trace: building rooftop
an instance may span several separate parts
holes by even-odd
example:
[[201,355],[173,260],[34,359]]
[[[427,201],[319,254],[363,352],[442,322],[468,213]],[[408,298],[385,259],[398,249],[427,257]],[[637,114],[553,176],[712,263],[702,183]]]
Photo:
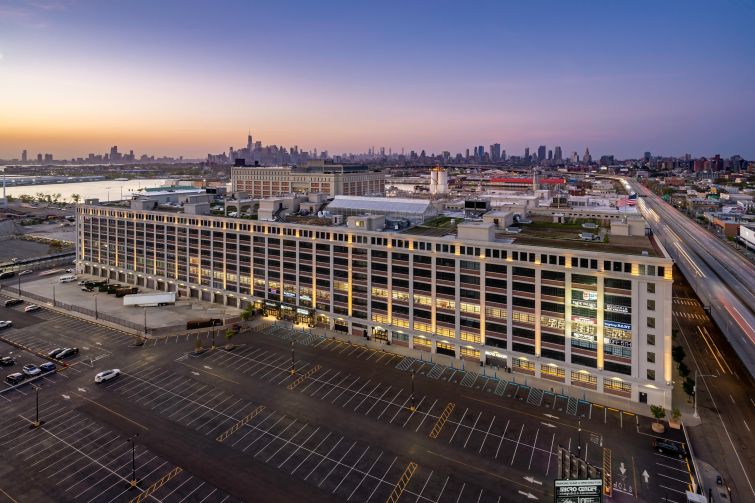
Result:
[[331,210],[335,209],[363,211],[367,213],[371,211],[398,213],[408,213],[423,214],[432,209],[431,201],[426,199],[391,198],[381,197],[351,196],[337,195],[332,202],[328,204],[327,209]]
[[593,234],[600,236],[599,240],[584,240],[580,235],[584,230],[580,223],[570,224],[561,224],[537,219],[530,224],[521,226],[522,232],[514,235],[503,232],[496,233],[496,238],[513,238],[514,244],[533,246],[579,250],[610,253],[619,253],[631,255],[642,255],[645,251],[650,258],[664,255],[649,236],[629,236],[611,235],[608,229],[604,227],[595,230]]

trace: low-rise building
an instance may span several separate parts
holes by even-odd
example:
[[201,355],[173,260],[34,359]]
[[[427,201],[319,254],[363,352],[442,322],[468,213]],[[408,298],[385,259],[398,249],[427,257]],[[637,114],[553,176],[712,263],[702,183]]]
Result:
[[181,296],[241,307],[253,306],[271,316],[385,344],[385,348],[418,356],[424,353],[440,362],[466,361],[468,366],[515,374],[532,384],[599,401],[604,396],[671,407],[671,295],[673,263],[661,245],[645,234],[643,225],[626,225],[620,234],[604,239],[609,230],[591,222],[589,231],[602,239],[582,241],[579,226],[557,224],[546,218],[519,225],[516,235],[499,228],[510,221],[505,213],[480,222],[444,217],[398,232],[387,226],[383,215],[351,215],[338,226],[325,219],[294,221],[258,221],[104,205],[94,202],[77,207],[77,263],[80,272],[158,290],[179,292]]

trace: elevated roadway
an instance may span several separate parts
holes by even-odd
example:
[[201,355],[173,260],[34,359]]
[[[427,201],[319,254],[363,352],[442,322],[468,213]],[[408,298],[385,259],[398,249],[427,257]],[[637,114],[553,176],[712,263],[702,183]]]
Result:
[[665,247],[704,304],[751,375],[755,376],[755,287],[755,267],[750,261],[722,243],[720,239],[701,227],[646,188],[635,181],[623,179],[626,188],[639,194],[638,207],[648,222],[655,236]]

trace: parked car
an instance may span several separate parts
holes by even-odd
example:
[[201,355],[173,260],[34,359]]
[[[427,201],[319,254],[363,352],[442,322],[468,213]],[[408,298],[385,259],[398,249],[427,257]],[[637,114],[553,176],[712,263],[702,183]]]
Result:
[[47,356],[50,358],[57,358],[57,354],[61,352],[65,348],[56,348],[48,352]]
[[12,326],[12,321],[8,320],[6,321],[0,321],[0,329],[4,328],[8,328]]
[[5,378],[6,382],[12,385],[16,385],[22,383],[25,378],[24,374],[20,373],[14,373],[9,375]]
[[35,271],[32,270],[24,270],[18,273],[20,277],[21,276],[31,274]]
[[15,299],[9,299],[4,302],[4,306],[7,307],[16,306],[14,305],[22,304],[24,300],[13,298]]
[[40,365],[39,364],[39,369],[44,373],[48,372],[55,371],[56,367],[55,363],[50,362],[46,362]]
[[41,373],[42,371],[36,365],[30,364],[28,364],[23,366],[22,370],[23,374],[29,377],[32,377],[37,375]]
[[110,369],[101,372],[95,375],[95,383],[99,383],[113,379],[120,375],[120,369]]
[[71,274],[75,273],[75,270],[73,269],[66,269],[65,272]]
[[31,304],[27,306],[26,306],[24,310],[24,312],[31,312],[36,311],[41,309],[40,306],[39,306],[35,304]]
[[87,282],[86,280],[82,280],[78,282],[78,286],[84,286]]
[[57,353],[56,358],[57,359],[62,359],[75,356],[79,354],[79,349],[77,348],[66,348],[61,351],[62,352]]
[[0,358],[0,365],[3,366],[13,366],[15,363],[14,357],[7,356],[5,357]]
[[661,439],[657,439],[653,441],[653,448],[662,454],[682,458],[686,455],[686,451],[683,444]]

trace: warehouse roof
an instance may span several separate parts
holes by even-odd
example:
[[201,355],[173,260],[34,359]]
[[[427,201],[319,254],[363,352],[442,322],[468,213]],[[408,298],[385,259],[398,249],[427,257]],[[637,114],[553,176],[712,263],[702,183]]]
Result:
[[405,213],[424,214],[432,209],[431,202],[426,199],[393,198],[379,197],[352,196],[337,195],[327,206],[327,210],[356,210],[368,212],[372,211],[392,213]]

